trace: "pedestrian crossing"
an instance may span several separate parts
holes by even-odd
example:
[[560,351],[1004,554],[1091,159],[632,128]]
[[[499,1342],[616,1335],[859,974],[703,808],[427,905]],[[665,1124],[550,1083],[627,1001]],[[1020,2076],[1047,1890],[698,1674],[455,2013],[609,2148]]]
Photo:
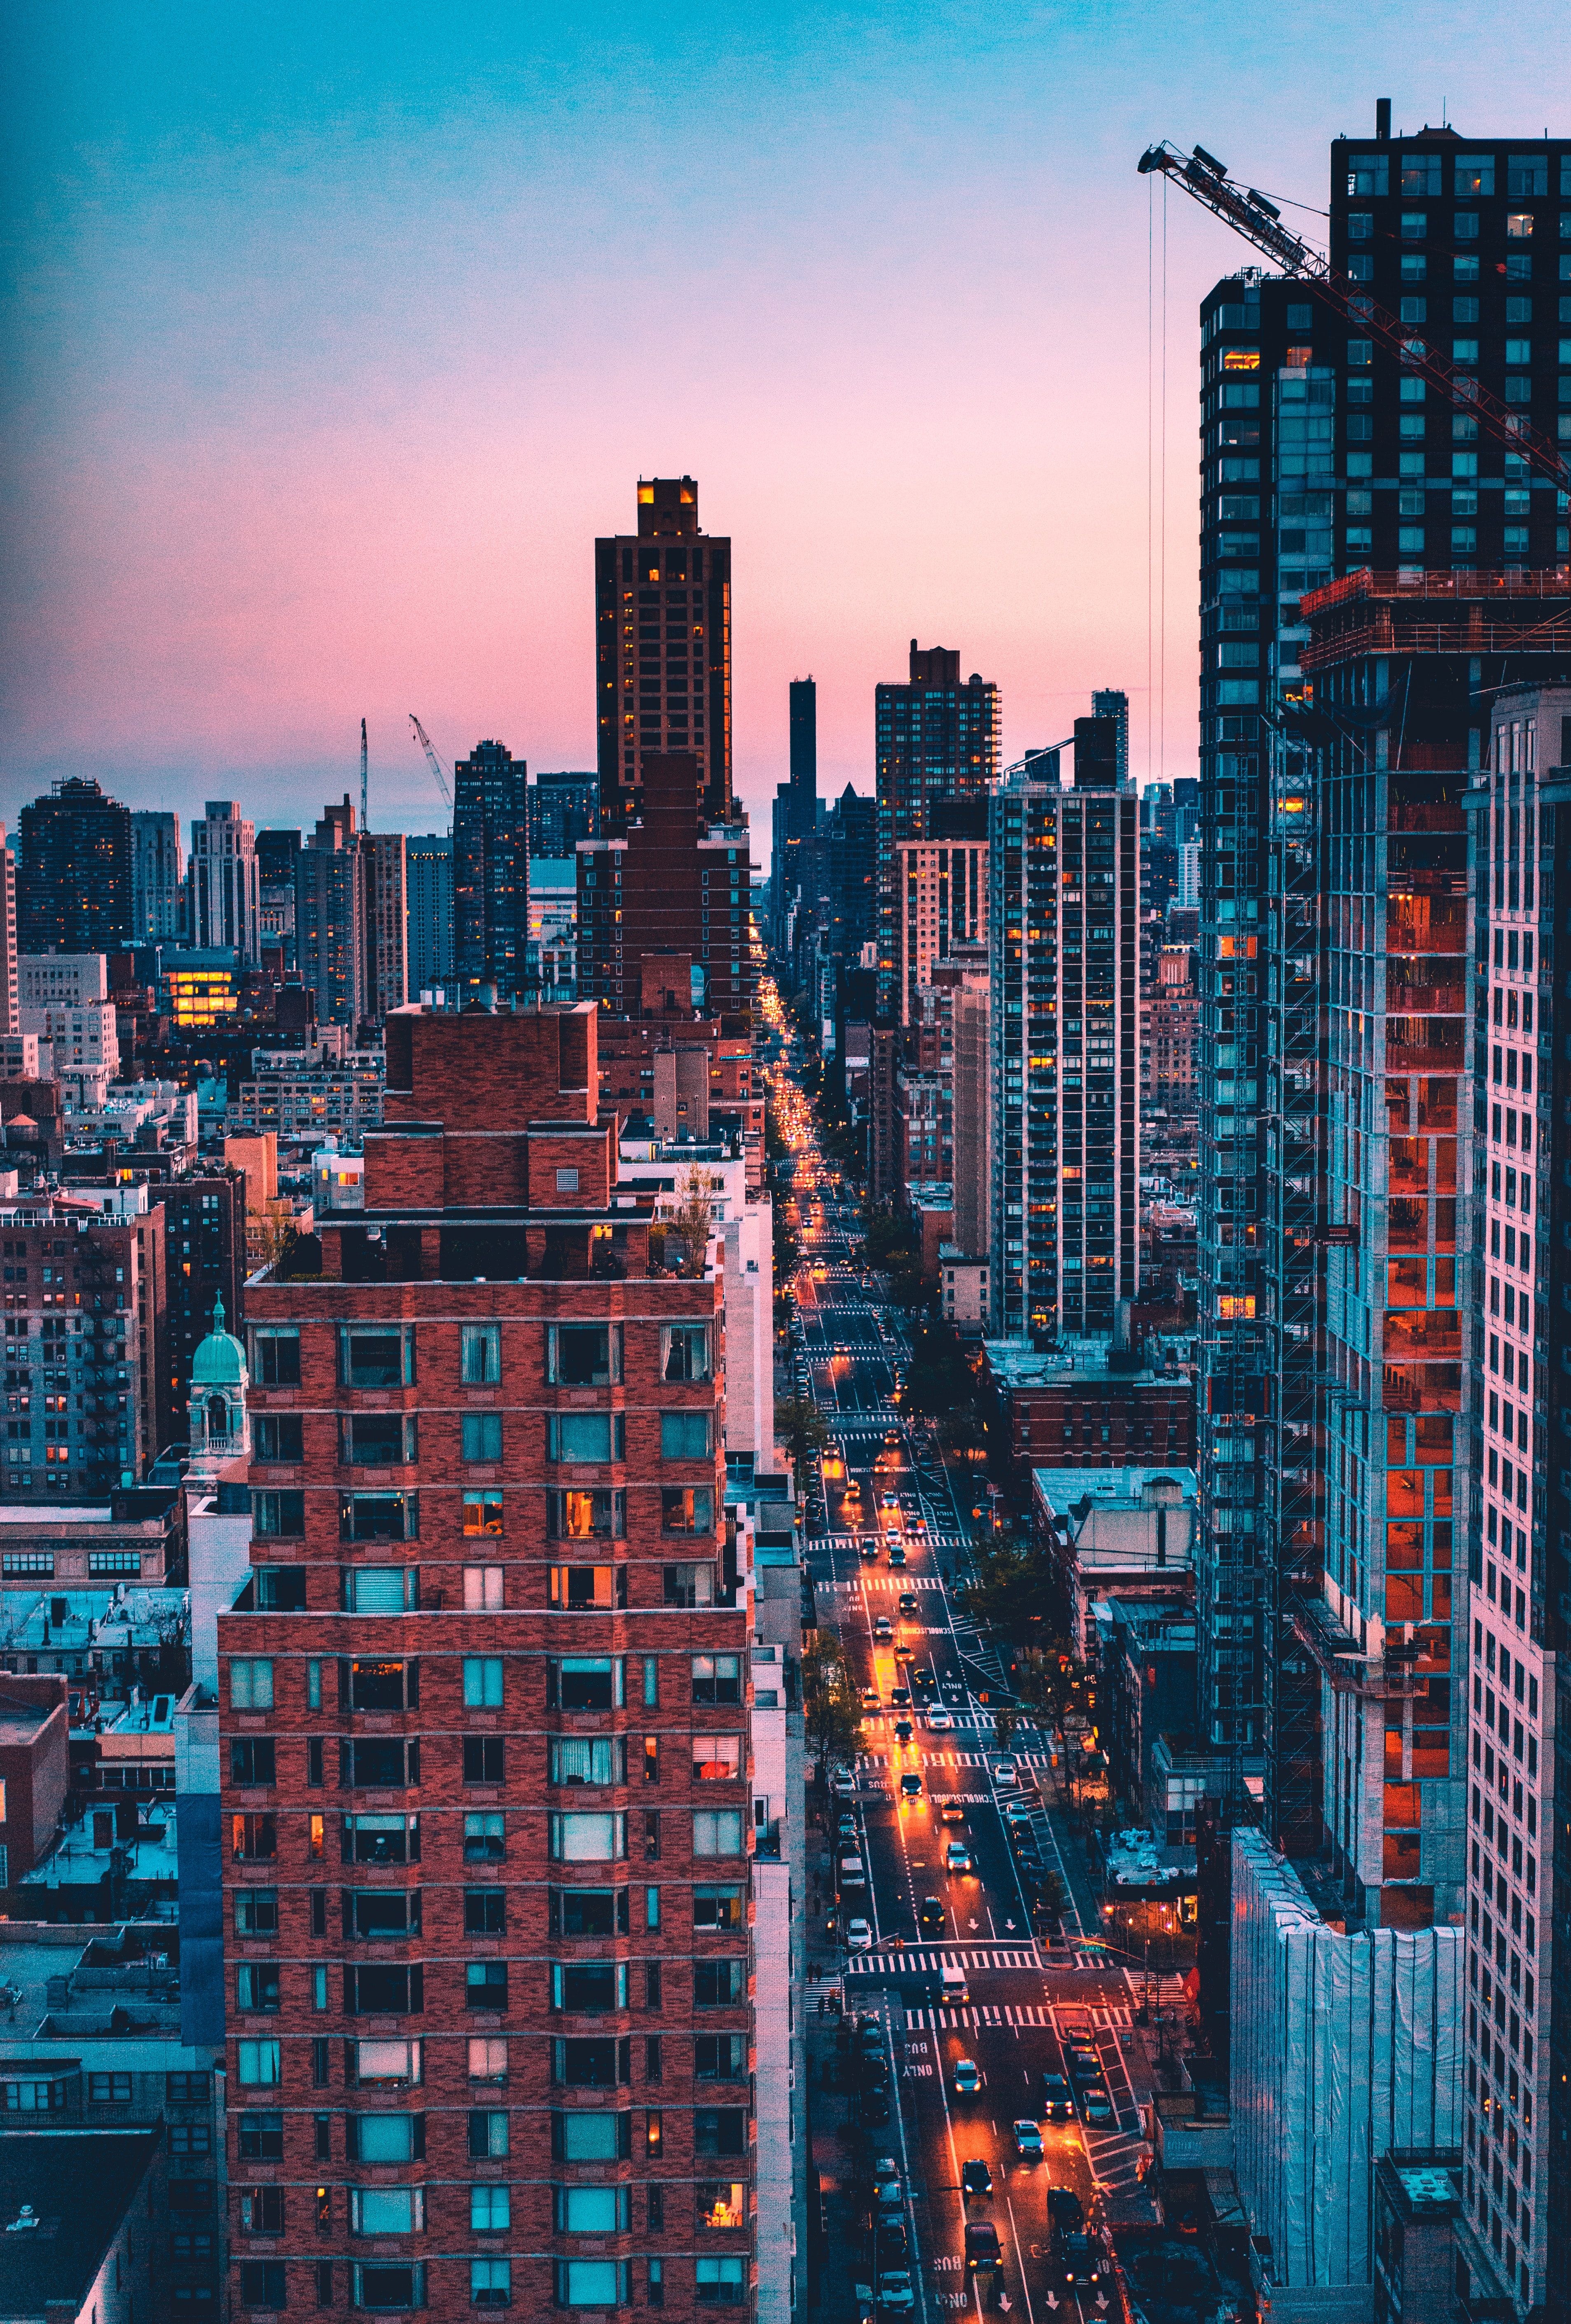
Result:
[[[971,1753],[956,1750],[921,1751],[912,1748],[903,1750],[896,1760],[884,1754],[859,1754],[855,1766],[860,1770],[879,1771],[898,1765],[903,1772],[910,1767],[985,1768],[998,1754]],[[1036,1770],[1047,1770],[1051,1765],[1050,1756],[1040,1753],[1023,1753],[1017,1750],[1009,1755],[1019,1764]],[[982,1720],[975,1723],[984,1728],[991,1723]],[[893,1717],[899,1714],[890,1713],[882,1716]]]
[[1040,1971],[1043,1966],[1041,1954],[1033,1947],[957,1947],[941,1951],[909,1947],[895,1950],[854,1954],[846,1962],[846,1975],[917,1973],[937,1974],[940,1968],[960,1966],[970,1971],[1012,1969]]
[[[1001,2004],[953,2007],[907,2007],[905,2016],[907,2031],[949,2031],[993,2027],[1034,2028],[1049,2030],[1061,2035],[1066,2030],[1058,2022],[1058,2015],[1051,2005]],[[1095,2030],[1112,2031],[1132,2024],[1132,2015],[1127,2006],[1095,2011]]]

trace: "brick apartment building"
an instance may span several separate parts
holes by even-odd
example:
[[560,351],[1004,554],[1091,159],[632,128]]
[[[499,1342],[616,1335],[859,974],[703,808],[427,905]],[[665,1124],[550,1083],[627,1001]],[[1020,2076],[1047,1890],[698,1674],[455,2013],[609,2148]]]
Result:
[[320,1277],[258,1281],[247,1290],[254,1447],[254,1581],[219,1628],[235,2305],[428,2311],[661,2305],[673,2318],[752,2299],[754,2191],[747,1624],[721,1514],[721,1286],[649,1273],[647,1213],[615,1207],[615,1123],[597,1123],[596,1009],[390,1017],[385,1123],[366,1138],[366,1209],[323,1229]]

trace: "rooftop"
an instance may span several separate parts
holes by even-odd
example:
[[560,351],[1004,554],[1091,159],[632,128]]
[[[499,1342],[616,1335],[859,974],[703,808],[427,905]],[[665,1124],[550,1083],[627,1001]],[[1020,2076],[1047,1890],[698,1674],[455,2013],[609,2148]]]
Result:
[[1462,2209],[1460,2154],[1447,2152],[1392,2150],[1381,2159],[1377,2171],[1383,2189],[1408,2218],[1444,2218],[1457,2215]]
[[11,2129],[0,2136],[0,2218],[5,2231],[0,2246],[0,2313],[11,2318],[42,2316],[52,2302],[67,2303],[74,2316],[89,2289],[146,2172],[159,2136],[156,2132],[118,2130],[66,2131]]
[[1112,1337],[1068,1337],[1040,1350],[1025,1340],[985,1340],[983,1348],[989,1371],[1001,1388],[1008,1391],[1067,1385],[1075,1380],[1095,1379],[1100,1386],[1113,1379],[1146,1386],[1160,1379],[1177,1379],[1175,1372],[1159,1370],[1146,1360],[1146,1351],[1116,1360]]
[[1081,1503],[1121,1510],[1140,1510],[1165,1506],[1192,1507],[1198,1490],[1196,1472],[1190,1468],[1167,1464],[1160,1466],[1076,1469],[1057,1467],[1032,1469],[1033,1485],[1049,1508],[1057,1514],[1078,1517],[1085,1514]]

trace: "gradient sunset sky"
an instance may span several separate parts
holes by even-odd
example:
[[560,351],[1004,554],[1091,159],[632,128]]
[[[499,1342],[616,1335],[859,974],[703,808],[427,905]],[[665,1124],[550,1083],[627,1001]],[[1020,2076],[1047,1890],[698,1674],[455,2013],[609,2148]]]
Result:
[[1130,690],[1136,774],[1194,771],[1197,298],[1246,251],[1176,193],[1167,211],[1166,754],[1148,690],[1148,247],[1155,233],[1159,342],[1163,196],[1134,171],[1148,142],[1203,143],[1253,185],[1324,208],[1329,138],[1372,128],[1375,97],[1390,94],[1398,129],[1450,118],[1468,136],[1538,134],[1566,78],[1564,6],[1526,0],[1504,20],[1470,2],[1138,6],[493,5],[96,5],[13,10],[3,36],[9,96],[3,817],[60,774],[89,771],[131,805],[199,812],[206,796],[238,796],[259,822],[307,822],[357,779],[358,719],[371,722],[373,824],[420,831],[444,820],[404,716],[418,711],[447,761],[493,734],[539,768],[594,766],[592,539],[632,525],[639,474],[695,474],[704,527],[733,536],[736,783],[767,847],[768,798],[785,770],[787,679],[818,678],[821,790],[871,789],[873,684],[904,676],[909,638],[947,645],[1003,688],[1006,753],[1061,737],[1095,685]]

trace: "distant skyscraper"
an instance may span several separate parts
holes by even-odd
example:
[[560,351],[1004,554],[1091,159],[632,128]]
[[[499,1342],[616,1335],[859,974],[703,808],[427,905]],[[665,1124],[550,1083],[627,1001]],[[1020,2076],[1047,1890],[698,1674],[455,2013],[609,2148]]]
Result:
[[1092,709],[1094,716],[1112,719],[1116,729],[1116,770],[1118,782],[1122,784],[1129,780],[1129,705],[1127,693],[1119,689],[1096,689],[1092,693]]
[[293,969],[298,966],[295,941],[298,862],[302,836],[297,828],[258,831],[256,840],[259,883],[259,917],[262,940],[265,947],[281,950],[285,968]]
[[407,937],[406,843],[402,834],[369,834],[363,836],[366,903],[365,996],[365,1014],[378,1025],[410,998]]
[[179,815],[166,811],[134,811],[132,816],[133,876],[133,934],[136,943],[173,942],[181,935],[183,863]]
[[897,876],[896,847],[901,841],[929,836],[929,807],[938,799],[985,797],[998,772],[1001,723],[999,689],[975,674],[961,685],[958,652],[940,648],[922,650],[911,640],[909,681],[876,687],[876,859],[878,908],[878,1001],[881,1014],[888,1014],[895,1005]]
[[818,820],[818,783],[816,681],[810,678],[790,680],[789,693],[790,789],[791,801],[790,836],[799,840],[811,838]]
[[989,835],[992,1054],[992,1277],[995,1324],[1006,1338],[1109,1333],[1118,1301],[1136,1295],[1139,1244],[1139,807],[1132,787],[1115,785],[1102,751],[1086,750],[1073,790],[1012,770],[993,789]]
[[579,839],[596,837],[598,829],[599,788],[597,773],[579,771],[538,772],[528,788],[529,852],[532,859],[570,859]]
[[453,910],[453,844],[450,834],[411,835],[405,840],[409,991],[411,998],[452,986],[454,973]]
[[241,817],[239,801],[207,801],[204,820],[192,825],[189,869],[191,945],[199,949],[234,950],[244,965],[258,964],[261,952],[260,879],[254,823]]
[[529,842],[526,761],[514,759],[502,742],[489,739],[476,744],[468,759],[456,763],[453,860],[455,977],[460,1000],[473,1000],[482,986],[494,986],[499,1001],[511,1001],[526,989],[529,886]]
[[126,948],[134,934],[131,813],[90,779],[70,777],[22,809],[17,905],[17,940],[19,952],[106,953]]
[[14,1036],[20,1031],[16,903],[16,872],[14,851],[7,844],[5,825],[0,824],[0,1036]]
[[354,805],[347,793],[339,806],[327,806],[310,843],[300,850],[297,860],[295,933],[297,964],[302,982],[314,993],[318,1021],[356,1027],[363,1013],[366,986],[366,904],[364,863]]
[[640,807],[643,753],[691,755],[698,769],[698,809],[708,824],[729,821],[732,806],[730,655],[730,540],[698,531],[697,483],[684,476],[639,481],[637,535],[605,537],[596,542],[597,749],[602,833],[620,834]]

